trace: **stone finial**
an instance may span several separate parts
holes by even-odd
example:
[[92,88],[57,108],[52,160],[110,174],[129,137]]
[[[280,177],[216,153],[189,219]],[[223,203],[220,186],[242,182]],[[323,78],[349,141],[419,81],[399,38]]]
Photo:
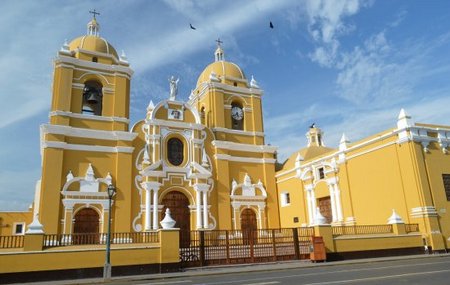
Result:
[[413,123],[411,119],[411,115],[410,117],[403,108],[402,108],[398,116],[397,127],[398,129],[402,129],[407,128],[413,125]]
[[237,187],[237,183],[235,179],[233,179],[232,182],[232,190],[233,190]]
[[315,225],[323,225],[327,224],[326,218],[320,213],[320,210],[318,206],[316,209],[316,210],[314,222]]
[[67,182],[73,179],[74,179],[73,173],[72,173],[70,169],[69,172],[66,177],[66,180]]
[[392,214],[389,218],[388,220],[388,224],[403,224],[404,222],[400,216],[396,213],[395,209],[392,209]]
[[253,75],[252,75],[250,83],[250,86],[253,88],[259,88],[259,86],[257,82],[254,78]]
[[123,49],[122,52],[119,59],[120,59],[120,61],[127,63],[128,63],[127,57]]
[[44,234],[43,227],[39,220],[39,214],[37,213],[35,213],[32,223],[28,225],[28,229],[26,232],[26,234]]
[[171,213],[169,208],[167,208],[165,212],[165,216],[163,220],[160,223],[163,229],[171,229],[175,227],[176,221],[171,217]]
[[93,181],[95,180],[95,176],[93,168],[91,163],[90,162],[88,168],[86,172],[85,179],[87,181]]

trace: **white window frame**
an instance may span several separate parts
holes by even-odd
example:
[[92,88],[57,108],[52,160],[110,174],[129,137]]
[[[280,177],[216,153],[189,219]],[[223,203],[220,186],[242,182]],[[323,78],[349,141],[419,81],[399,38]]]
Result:
[[[25,222],[15,222],[17,223],[13,223],[12,231],[12,235],[24,235],[25,233],[25,229],[26,225]],[[22,232],[17,234],[16,229],[18,225],[22,225]]]
[[[280,199],[281,207],[283,207],[290,206],[291,202],[290,204],[290,193],[287,191],[285,191],[280,193]],[[288,201],[289,199],[289,203]]]

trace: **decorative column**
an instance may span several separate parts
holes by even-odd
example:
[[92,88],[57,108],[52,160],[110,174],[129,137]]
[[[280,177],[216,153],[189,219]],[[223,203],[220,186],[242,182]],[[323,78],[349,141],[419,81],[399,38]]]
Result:
[[[156,181],[152,181],[148,182],[142,182],[141,185],[146,191],[145,196],[145,223],[144,230],[149,232],[152,228],[152,224],[154,230],[158,229],[158,192],[160,188],[161,184]],[[152,209],[151,205],[152,189],[153,191],[153,224],[152,222],[151,215]]]
[[197,190],[196,193],[196,218],[197,226],[196,224],[197,229],[201,229],[202,227],[201,209],[201,192]]
[[340,190],[336,182],[333,186],[334,188],[335,199],[337,214],[337,219],[340,223],[341,222],[343,221],[343,217],[341,201],[340,196]]
[[331,205],[332,215],[332,222],[336,222],[338,219],[337,220],[336,203],[335,196],[334,185],[333,183],[329,183],[328,186],[330,194]]
[[313,187],[310,183],[309,185],[305,185],[305,189],[307,194],[307,207],[308,209],[309,223],[312,224],[314,223],[315,214],[314,216],[315,208],[315,204],[313,200],[315,200],[313,192]]
[[145,223],[144,230],[146,231],[150,231],[151,229],[151,190],[149,189],[145,189]]
[[208,204],[207,191],[203,191],[203,226],[205,229],[209,227],[208,218]]
[[[208,209],[207,192],[209,189],[210,185],[203,183],[196,183],[193,187],[196,192],[197,214],[197,227],[198,229],[203,228],[207,229],[208,225]],[[202,195],[203,197],[203,212],[201,211],[202,209]],[[203,219],[202,221],[202,217],[203,215]]]
[[156,230],[159,228],[158,225],[158,197],[159,187],[153,189],[153,229]]

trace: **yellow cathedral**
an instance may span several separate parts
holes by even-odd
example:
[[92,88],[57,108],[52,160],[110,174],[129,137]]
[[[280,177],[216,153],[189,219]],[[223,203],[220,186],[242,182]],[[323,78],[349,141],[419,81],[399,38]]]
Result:
[[[33,217],[37,216],[46,234],[60,234],[106,232],[108,216],[112,217],[112,232],[136,232],[157,230],[167,207],[181,231],[249,228],[276,228],[280,226],[275,181],[275,147],[265,144],[261,101],[263,93],[254,80],[249,81],[239,66],[226,60],[220,42],[214,54],[214,61],[205,68],[187,102],[178,101],[178,79],[170,78],[170,90],[166,100],[148,105],[146,117],[130,127],[129,115],[130,87],[133,71],[124,55],[119,56],[114,47],[99,35],[99,25],[95,17],[87,26],[87,35],[76,38],[62,47],[54,61],[53,89],[49,123],[41,126],[42,177],[37,183]],[[109,208],[107,190],[109,183],[116,187],[113,207]]]
[[[178,100],[178,78],[170,77],[167,99],[159,102],[149,102],[144,118],[130,127],[130,82],[134,74],[125,55],[119,55],[113,46],[99,34],[99,24],[95,18],[87,24],[87,34],[64,44],[55,58],[49,123],[40,126],[42,175],[36,186],[34,202],[30,213],[0,213],[3,223],[12,227],[0,227],[0,235],[19,235],[31,230],[39,229],[48,234],[103,233],[107,232],[107,221],[112,217],[112,231],[118,233],[158,231],[167,208],[183,233],[192,230],[244,230],[307,227],[323,224],[339,226],[397,223],[417,224],[425,245],[439,251],[450,249],[450,126],[413,123],[411,117],[402,109],[395,127],[352,144],[343,135],[338,149],[325,147],[322,129],[312,125],[307,134],[308,145],[294,153],[281,165],[276,160],[277,147],[266,144],[263,123],[262,101],[263,93],[254,78],[248,79],[239,66],[226,60],[220,41],[214,53],[214,60],[203,70],[187,102]],[[116,191],[110,208],[107,190],[108,185],[115,185]]]

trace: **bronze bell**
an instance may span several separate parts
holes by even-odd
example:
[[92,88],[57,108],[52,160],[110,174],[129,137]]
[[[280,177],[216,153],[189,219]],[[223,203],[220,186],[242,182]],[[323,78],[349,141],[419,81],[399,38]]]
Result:
[[96,91],[93,91],[89,92],[89,93],[87,97],[87,102],[90,104],[97,104],[98,102],[98,98],[97,93]]

